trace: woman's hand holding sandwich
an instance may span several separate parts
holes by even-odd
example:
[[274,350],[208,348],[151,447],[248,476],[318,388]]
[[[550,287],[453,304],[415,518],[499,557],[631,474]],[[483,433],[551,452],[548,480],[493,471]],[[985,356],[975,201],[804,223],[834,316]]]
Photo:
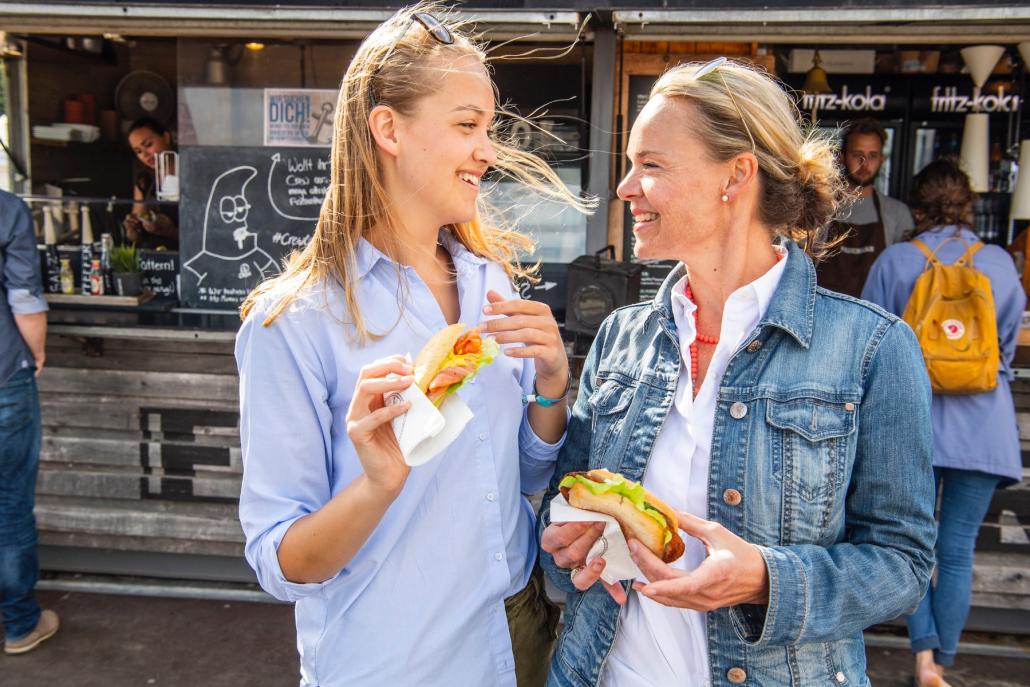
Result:
[[552,555],[557,565],[572,571],[571,581],[578,590],[585,591],[598,581],[602,583],[616,602],[621,605],[626,602],[626,594],[622,586],[617,584],[609,584],[599,578],[605,567],[604,557],[596,557],[587,565],[586,556],[596,541],[604,531],[604,522],[568,522],[550,524],[542,533],[541,548]]
[[393,419],[401,415],[411,407],[408,401],[394,405],[384,405],[384,394],[402,391],[410,386],[414,380],[412,366],[400,355],[394,355],[374,362],[362,368],[346,418],[346,430],[370,484],[385,495],[394,496],[401,490],[411,469],[405,462],[391,423]]
[[[561,398],[565,392],[569,377],[569,366],[565,348],[558,325],[549,306],[539,301],[516,299],[505,300],[501,294],[492,290],[487,292],[488,305],[484,306],[484,314],[498,317],[482,322],[482,333],[491,335],[498,344],[524,344],[505,348],[505,354],[511,358],[534,358],[536,378],[535,393],[547,398]],[[564,432],[566,420],[565,402],[548,407],[532,404],[529,409],[529,421],[536,434],[543,440],[550,443],[558,441]]]
[[663,605],[705,612],[741,604],[768,605],[769,586],[768,573],[764,559],[758,549],[716,522],[703,519],[684,512],[677,512],[679,530],[704,542],[708,555],[698,567],[690,571],[670,567],[637,541],[629,540],[629,547],[635,563],[649,583],[633,582],[633,589]]

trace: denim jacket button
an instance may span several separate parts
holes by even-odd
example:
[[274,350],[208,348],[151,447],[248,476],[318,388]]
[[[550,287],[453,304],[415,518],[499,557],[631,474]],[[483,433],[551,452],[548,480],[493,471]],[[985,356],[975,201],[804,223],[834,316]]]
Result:
[[730,488],[725,490],[723,493],[723,499],[725,503],[731,506],[738,506],[742,501],[742,495],[738,490]]
[[756,339],[748,345],[746,350],[751,353],[756,352],[762,348],[763,343],[760,339]]
[[730,415],[735,419],[742,419],[747,415],[748,409],[744,403],[738,401],[733,403],[730,408]]
[[844,409],[849,412],[854,411],[855,409],[855,404],[851,402],[846,402],[844,405]]
[[727,672],[727,679],[734,684],[743,684],[747,678],[747,674],[744,669],[737,667],[732,667]]
[[839,683],[843,683],[846,681],[846,677],[844,673],[839,671],[838,671],[835,676],[836,681]]

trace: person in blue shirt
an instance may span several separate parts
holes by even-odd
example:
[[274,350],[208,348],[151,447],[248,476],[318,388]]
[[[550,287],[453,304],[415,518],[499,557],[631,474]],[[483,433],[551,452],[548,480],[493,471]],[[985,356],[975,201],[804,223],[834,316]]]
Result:
[[[954,665],[959,637],[970,608],[974,549],[977,535],[996,488],[1014,484],[1022,478],[1021,452],[1013,400],[1009,383],[1026,297],[1010,255],[999,246],[985,245],[973,256],[973,266],[989,278],[994,301],[1001,363],[995,390],[967,395],[934,395],[932,402],[934,474],[939,488],[939,522],[936,549],[938,571],[935,585],[926,593],[915,613],[908,618],[909,635],[916,658],[916,681],[921,686],[942,684],[943,669]],[[952,163],[942,160],[929,164],[914,178],[910,202],[916,224],[916,237],[945,264],[952,263],[980,239],[971,230],[973,195],[967,175]],[[898,315],[904,312],[917,278],[927,266],[927,258],[910,240],[887,248],[873,265],[861,296]]]
[[[259,285],[242,305],[243,324],[237,338],[244,473],[239,509],[248,559],[265,591],[295,604],[302,685],[326,687],[372,685],[543,685],[557,615],[545,597],[536,564],[533,512],[525,496],[545,488],[564,435],[569,368],[559,329],[547,305],[518,299],[512,278],[527,274],[516,259],[531,243],[521,234],[489,225],[479,184],[491,167],[586,212],[589,204],[572,195],[543,160],[496,141],[492,134],[497,98],[483,51],[435,6],[424,4],[400,10],[362,42],[343,78],[335,117],[329,189],[310,244],[291,258],[282,275]],[[455,322],[477,326],[502,345],[502,354],[457,392],[475,414],[453,444],[428,463],[411,469],[404,462],[390,425],[409,405],[384,405],[383,396],[412,384],[412,369],[402,354],[415,355],[432,334]],[[524,403],[533,394],[553,403]]]
[[45,362],[46,314],[48,307],[44,299],[39,256],[30,212],[22,199],[0,190],[0,292],[4,295],[0,302],[0,608],[5,639],[4,652],[10,655],[27,653],[58,632],[59,620],[55,611],[42,609],[34,596],[34,588],[39,576],[36,525],[33,512],[41,439],[41,416],[36,380]]

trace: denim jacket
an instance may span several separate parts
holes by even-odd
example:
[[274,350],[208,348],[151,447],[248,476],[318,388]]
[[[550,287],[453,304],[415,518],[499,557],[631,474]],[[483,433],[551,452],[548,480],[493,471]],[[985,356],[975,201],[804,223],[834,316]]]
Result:
[[[930,409],[931,392],[917,341],[906,324],[875,305],[817,287],[813,263],[793,242],[788,242],[788,263],[765,316],[732,356],[718,390],[708,485],[708,517],[759,547],[768,569],[769,605],[742,605],[706,613],[711,685],[867,685],[862,629],[914,610],[929,582],[935,536]],[[671,287],[685,273],[682,264],[669,275],[654,301],[618,309],[602,325],[587,359],[563,450],[542,508],[539,528],[549,525],[549,503],[564,472],[603,467],[641,481],[659,431],[673,402],[681,360],[671,306]],[[542,552],[541,563],[552,581],[567,594],[564,629],[554,655],[549,686],[596,686],[619,628],[620,608],[599,583],[581,594],[571,584],[568,570],[558,568],[550,555]],[[738,490],[743,500],[724,496],[729,489]]]

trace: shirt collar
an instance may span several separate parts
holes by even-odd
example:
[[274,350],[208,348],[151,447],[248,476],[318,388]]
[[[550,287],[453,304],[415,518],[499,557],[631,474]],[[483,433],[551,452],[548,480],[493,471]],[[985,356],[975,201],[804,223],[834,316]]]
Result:
[[[474,254],[465,247],[449,229],[442,228],[439,233],[438,240],[450,254],[457,268],[464,266],[475,267],[488,263],[488,259]],[[381,259],[396,266],[396,262],[369,242],[365,237],[360,237],[357,244],[354,257],[357,277],[362,278],[370,272]]]
[[[775,251],[782,257],[765,273],[753,281],[735,290],[727,300],[724,317],[731,318],[733,323],[739,323],[748,329],[764,315],[783,274],[786,264],[787,249],[781,246],[774,246]],[[698,306],[685,296],[685,288],[688,282],[688,274],[683,274],[677,281],[672,289],[671,302],[674,319],[681,336],[688,332],[693,336],[694,328],[692,315]]]
[[[926,230],[923,234],[927,236],[932,236],[942,238],[957,236],[970,241],[979,241],[980,239],[972,230],[965,226],[951,225],[946,225],[942,226],[937,226]],[[917,235],[912,238],[921,238],[921,235]]]
[[[782,260],[782,273],[769,301],[764,317],[758,326],[769,324],[784,330],[806,348],[810,345],[813,333],[816,292],[816,274],[812,261],[794,241],[786,240],[787,257]],[[685,266],[680,262],[666,278],[652,302],[653,309],[666,320],[673,320],[672,295],[677,283],[686,273]]]
[[450,229],[442,228],[440,231],[438,240],[448,251],[456,264],[465,264],[471,266],[477,266],[485,264],[489,262],[487,258],[476,255],[469,250],[453,233]]

